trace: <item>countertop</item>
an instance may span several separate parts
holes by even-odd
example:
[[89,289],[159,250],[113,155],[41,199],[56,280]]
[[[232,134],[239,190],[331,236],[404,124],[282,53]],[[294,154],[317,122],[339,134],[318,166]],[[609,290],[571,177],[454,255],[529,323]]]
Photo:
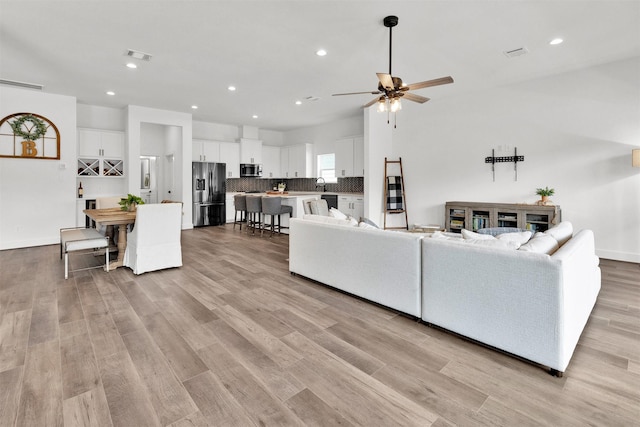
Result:
[[[286,194],[284,194],[280,197],[288,198],[310,196],[332,195],[345,196],[360,197],[364,196],[363,193],[350,193],[328,192],[320,192],[298,191],[290,191]],[[227,196],[238,194],[243,194],[261,196],[272,196],[277,197],[280,195],[269,195],[265,192],[259,193],[231,192],[227,192]]]

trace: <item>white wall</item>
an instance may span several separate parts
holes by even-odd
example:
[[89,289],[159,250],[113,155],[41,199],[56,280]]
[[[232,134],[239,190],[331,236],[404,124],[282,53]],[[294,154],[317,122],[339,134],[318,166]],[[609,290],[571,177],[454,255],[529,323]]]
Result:
[[236,125],[231,125],[205,122],[193,121],[193,129],[192,134],[194,139],[200,139],[217,141],[236,142],[240,136],[239,131],[239,127]]
[[307,128],[303,128],[290,131],[284,133],[282,145],[286,146],[307,143],[312,143],[314,148],[313,159],[314,176],[316,173],[317,166],[316,155],[335,152],[335,141],[342,138],[357,136],[362,136],[364,132],[364,117],[361,112],[359,115],[350,117],[334,122],[322,125]]
[[[571,221],[576,229],[588,228],[594,230],[598,255],[607,258],[640,263],[640,168],[631,168],[631,150],[640,146],[640,58],[627,60],[519,84],[439,100],[434,94],[430,103],[420,105],[403,102],[402,119],[393,133],[394,155],[403,157],[409,223],[434,223],[444,225],[444,202],[453,200],[489,202],[533,203],[539,198],[535,194],[535,188],[547,186],[555,188],[554,202],[562,207],[562,219]],[[525,161],[518,164],[518,178],[516,182],[512,163],[496,164],[496,179],[492,180],[491,165],[484,163],[484,158],[491,155],[491,150],[496,148],[496,156],[511,156],[514,147],[518,147],[518,153],[525,156]]]
[[26,247],[59,243],[59,228],[75,226],[76,204],[76,99],[72,97],[48,94],[30,90],[0,87],[0,118],[19,112],[31,112],[45,117],[55,124],[59,131],[61,156],[60,160],[16,159],[0,158],[0,249]]
[[141,145],[141,127],[142,123],[158,124],[178,127],[179,131],[174,130],[170,132],[179,132],[181,141],[180,151],[176,155],[175,163],[176,167],[176,186],[179,190],[183,207],[183,229],[192,228],[192,201],[190,160],[189,165],[183,164],[182,159],[192,159],[192,122],[190,114],[130,105],[127,109],[126,136],[126,151],[127,155],[125,166],[127,170],[128,193],[139,195],[140,164],[139,160]]
[[100,129],[105,130],[124,131],[126,127],[126,111],[121,109],[83,104],[77,104],[77,126],[83,128]]

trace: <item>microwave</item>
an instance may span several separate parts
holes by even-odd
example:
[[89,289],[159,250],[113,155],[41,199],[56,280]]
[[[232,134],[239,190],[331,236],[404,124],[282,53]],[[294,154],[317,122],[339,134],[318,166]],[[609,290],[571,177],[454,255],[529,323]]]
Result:
[[262,175],[262,165],[260,164],[240,164],[240,177],[261,177]]

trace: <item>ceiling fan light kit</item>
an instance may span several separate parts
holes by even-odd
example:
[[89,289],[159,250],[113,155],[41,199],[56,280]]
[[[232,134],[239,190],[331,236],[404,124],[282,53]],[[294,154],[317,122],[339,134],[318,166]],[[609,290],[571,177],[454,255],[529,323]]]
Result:
[[[336,96],[362,94],[372,94],[377,96],[373,100],[363,106],[365,108],[369,107],[377,103],[377,110],[380,112],[395,113],[402,109],[401,99],[403,98],[412,102],[423,103],[427,102],[429,98],[411,93],[408,91],[446,84],[453,83],[453,78],[449,76],[407,85],[404,84],[401,78],[392,76],[392,28],[398,25],[398,16],[388,16],[383,19],[383,23],[385,27],[389,28],[389,73],[376,73],[379,81],[377,91],[367,92],[359,92],[332,94]],[[389,116],[387,122],[389,124]]]

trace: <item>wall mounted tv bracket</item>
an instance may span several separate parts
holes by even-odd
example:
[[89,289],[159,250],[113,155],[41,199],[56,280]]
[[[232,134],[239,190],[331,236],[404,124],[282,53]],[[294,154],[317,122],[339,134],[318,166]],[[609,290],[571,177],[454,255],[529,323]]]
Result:
[[514,162],[515,181],[517,181],[518,176],[517,173],[517,166],[518,162],[524,162],[524,156],[517,154],[517,147],[514,147],[514,156],[509,156],[495,157],[495,149],[492,149],[492,155],[485,158],[485,163],[492,163],[492,168],[493,180],[495,183],[495,163]]

